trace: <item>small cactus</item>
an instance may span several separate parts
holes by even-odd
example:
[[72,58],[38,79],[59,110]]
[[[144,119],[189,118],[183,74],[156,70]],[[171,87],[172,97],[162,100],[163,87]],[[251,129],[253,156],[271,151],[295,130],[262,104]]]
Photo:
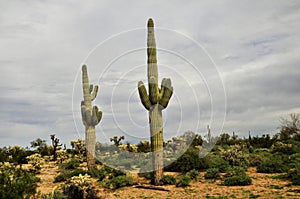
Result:
[[158,86],[158,71],[156,53],[156,44],[154,34],[154,23],[151,17],[148,21],[147,55],[148,57],[147,63],[148,65],[148,94],[144,84],[142,81],[138,82],[138,90],[141,102],[143,105],[149,112],[150,133],[151,139],[151,150],[153,154],[152,161],[154,173],[154,184],[156,185],[160,184],[163,177],[163,138],[162,115],[162,110],[166,108],[168,104],[173,92],[173,88],[171,84],[171,80],[168,78],[163,78],[160,89]]
[[95,127],[100,121],[102,117],[102,113],[97,106],[92,106],[92,101],[96,98],[98,91],[98,86],[93,87],[93,85],[89,83],[88,75],[87,70],[87,66],[83,64],[82,69],[82,75],[83,93],[84,99],[81,103],[81,108],[82,120],[85,127],[85,137],[87,160],[88,169],[91,169],[95,167],[95,152],[96,136]]

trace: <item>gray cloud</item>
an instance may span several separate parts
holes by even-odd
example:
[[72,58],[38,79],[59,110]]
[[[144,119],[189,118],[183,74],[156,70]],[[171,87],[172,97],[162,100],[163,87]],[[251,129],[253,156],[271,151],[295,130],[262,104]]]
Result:
[[[91,82],[100,85],[99,95],[95,102],[104,112],[103,119],[97,128],[99,141],[107,141],[109,137],[126,132],[128,139],[148,138],[148,118],[147,113],[140,103],[137,92],[137,82],[141,80],[146,84],[146,38],[145,25],[148,17],[153,17],[157,26],[156,33],[160,78],[171,77],[174,88],[174,95],[168,107],[164,112],[165,132],[167,138],[190,129],[202,133],[206,131],[206,125],[210,124],[214,133],[218,134],[222,127],[225,112],[227,117],[222,131],[229,132],[234,131],[241,136],[246,135],[249,130],[256,134],[276,132],[280,117],[292,112],[299,113],[299,75],[300,3],[296,1],[276,1],[266,0],[258,2],[248,1],[239,2],[235,1],[218,2],[204,1],[174,1],[170,4],[153,1],[89,1],[85,2],[57,1],[13,1],[0,2],[0,6],[4,8],[0,14],[0,62],[1,68],[0,105],[1,145],[27,144],[38,137],[49,140],[49,134],[56,133],[64,143],[83,135],[84,130],[80,118],[80,103],[82,99],[80,66],[83,62],[87,63]],[[227,110],[224,106],[225,101],[222,81],[226,90],[227,102]],[[91,52],[94,47],[104,41],[95,51]],[[113,35],[116,37],[105,40]],[[200,112],[194,107],[199,106]]]

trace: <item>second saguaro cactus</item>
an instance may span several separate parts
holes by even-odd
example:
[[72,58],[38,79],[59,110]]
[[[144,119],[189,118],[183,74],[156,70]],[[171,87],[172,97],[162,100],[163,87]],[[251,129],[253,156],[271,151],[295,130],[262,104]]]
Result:
[[156,44],[154,34],[154,23],[151,17],[148,21],[147,54],[148,58],[147,62],[148,72],[148,88],[149,96],[143,82],[142,81],[138,82],[138,89],[140,98],[143,105],[149,112],[149,117],[150,131],[151,141],[152,161],[154,173],[154,179],[153,183],[156,185],[160,184],[163,177],[163,137],[162,114],[162,110],[166,108],[168,104],[173,92],[173,88],[171,84],[171,80],[168,78],[163,78],[161,85],[161,88],[159,88],[158,83],[158,71],[156,53]]
[[102,113],[96,105],[92,107],[92,101],[96,98],[98,91],[98,86],[93,87],[93,85],[89,83],[88,75],[87,70],[87,66],[83,64],[82,69],[82,79],[83,93],[84,99],[81,103],[81,108],[82,120],[85,127],[85,141],[86,147],[87,161],[87,165],[89,170],[95,167],[95,154],[96,136],[95,127],[100,121],[102,117]]

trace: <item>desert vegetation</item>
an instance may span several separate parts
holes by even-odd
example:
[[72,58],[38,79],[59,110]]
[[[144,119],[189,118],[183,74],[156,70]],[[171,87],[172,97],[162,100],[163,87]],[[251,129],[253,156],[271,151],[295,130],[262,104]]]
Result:
[[[0,198],[127,198],[129,193],[131,198],[156,197],[154,193],[162,192],[162,198],[167,198],[173,194],[181,195],[184,191],[186,198],[240,198],[298,198],[300,193],[300,169],[299,165],[300,157],[299,120],[292,122],[297,115],[292,114],[290,119],[283,122],[279,133],[273,135],[251,136],[247,138],[240,138],[236,135],[222,134],[211,151],[204,157],[199,156],[199,152],[206,141],[202,136],[189,131],[164,143],[164,156],[163,160],[166,166],[159,186],[152,186],[151,181],[155,175],[144,167],[151,167],[151,162],[146,159],[151,147],[148,141],[141,142],[136,144],[131,143],[121,144],[126,138],[111,137],[112,144],[96,143],[96,151],[102,150],[111,161],[119,161],[120,168],[113,168],[96,159],[94,168],[88,169],[84,142],[80,140],[70,142],[73,148],[55,150],[56,155],[53,154],[53,145],[48,146],[45,140],[37,139],[31,142],[30,147],[12,146],[0,148],[0,158],[1,162],[0,169]],[[189,142],[191,135],[194,139],[180,158],[174,160],[169,164],[168,150],[180,150],[179,144]],[[135,154],[144,154],[145,160],[138,159],[117,158],[121,156],[125,156],[128,152]],[[55,171],[51,178],[45,180],[44,176],[49,169]],[[45,181],[51,184],[52,190],[45,192]],[[207,192],[208,187],[221,191]],[[223,192],[225,187],[232,191]],[[248,187],[253,187],[249,191]]]

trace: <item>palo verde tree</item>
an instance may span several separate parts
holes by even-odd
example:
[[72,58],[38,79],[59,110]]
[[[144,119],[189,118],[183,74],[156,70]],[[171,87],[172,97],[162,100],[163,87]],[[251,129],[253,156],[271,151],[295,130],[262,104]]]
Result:
[[84,99],[81,103],[81,108],[82,120],[85,127],[85,142],[86,146],[87,164],[89,170],[94,168],[95,166],[95,152],[96,136],[95,127],[100,121],[102,117],[102,113],[96,105],[92,107],[92,101],[96,98],[98,90],[98,86],[93,87],[93,85],[89,83],[88,75],[87,70],[87,66],[83,64],[82,69],[82,75],[83,93]]
[[148,28],[147,49],[147,53],[148,61],[147,59],[148,75],[148,94],[143,82],[142,81],[138,82],[138,88],[140,99],[143,105],[149,112],[149,118],[150,130],[151,142],[152,162],[154,173],[154,179],[153,183],[156,185],[160,184],[163,177],[163,138],[162,115],[162,110],[166,108],[168,104],[173,92],[173,88],[171,84],[171,80],[168,78],[164,78],[161,84],[161,88],[159,88],[158,83],[158,71],[156,53],[156,44],[154,34],[154,23],[151,17],[148,21]]

